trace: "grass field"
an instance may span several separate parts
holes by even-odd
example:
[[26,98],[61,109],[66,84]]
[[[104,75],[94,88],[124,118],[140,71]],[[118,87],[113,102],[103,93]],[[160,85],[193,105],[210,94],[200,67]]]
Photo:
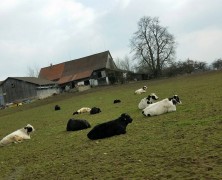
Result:
[[[0,111],[0,138],[17,129],[23,127],[29,123],[33,125],[36,130],[32,135],[32,139],[19,144],[13,144],[9,146],[0,148],[0,180],[16,179],[20,180],[29,179],[125,179],[208,179],[222,179],[222,71],[217,71],[165,79],[143,81],[121,85],[107,86],[93,89],[83,92],[71,93],[63,94],[43,100],[39,100],[19,107],[5,109]],[[127,134],[96,141],[89,140],[86,135],[91,130],[88,129],[76,132],[66,132],[66,125],[68,120],[73,117],[88,120],[92,126],[105,121],[117,118],[122,113],[127,113],[133,118],[133,122],[127,126]],[[153,92],[161,99],[177,94],[181,98],[182,104],[177,106],[178,111],[154,117],[144,117],[141,112],[137,107],[139,100]],[[83,106],[93,107],[94,106],[101,108],[102,112],[96,115],[82,114],[73,116],[72,113]],[[148,87],[146,94],[134,95],[134,91],[146,84]],[[58,103],[62,109],[61,111],[54,111],[54,107]],[[113,99],[121,99],[121,104],[113,104]]]

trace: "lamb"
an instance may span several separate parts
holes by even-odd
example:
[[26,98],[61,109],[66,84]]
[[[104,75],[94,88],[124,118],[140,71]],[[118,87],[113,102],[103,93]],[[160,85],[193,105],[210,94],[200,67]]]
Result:
[[28,124],[23,128],[19,129],[4,137],[0,142],[0,146],[3,146],[8,145],[12,143],[23,142],[21,141],[26,140],[31,139],[30,134],[31,132],[35,131],[34,127],[32,125]]
[[139,110],[140,109],[144,109],[151,104],[156,100],[158,99],[158,95],[157,97],[155,93],[151,93],[148,97],[142,99],[138,105]]
[[101,139],[109,137],[116,135],[125,134],[126,132],[126,128],[128,124],[132,122],[133,119],[127,114],[126,113],[122,113],[120,117],[114,120],[108,121],[101,124],[96,125],[87,135],[88,138],[92,140]]
[[96,107],[93,107],[92,109],[91,107],[90,114],[96,114],[101,112],[101,109]]
[[56,111],[61,109],[59,105],[55,105],[55,109],[54,107],[55,111]]
[[68,123],[67,124],[66,130],[69,131],[76,131],[89,128],[91,127],[90,123],[86,120],[76,119],[69,119]]
[[135,91],[134,94],[141,94],[146,92],[147,86],[143,86],[143,87]]
[[89,112],[91,111],[91,108],[85,107],[83,107],[73,113],[73,115],[78,114]]
[[178,104],[182,104],[182,103],[177,95],[175,95],[171,98],[167,98],[153,104],[151,104],[142,111],[142,114],[145,116],[152,116],[164,114],[164,113],[176,111],[176,105]]

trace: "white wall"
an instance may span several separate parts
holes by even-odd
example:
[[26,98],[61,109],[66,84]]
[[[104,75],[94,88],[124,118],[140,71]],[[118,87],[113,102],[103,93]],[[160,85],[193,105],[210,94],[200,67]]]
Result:
[[56,88],[52,89],[41,89],[37,90],[37,98],[39,99],[43,99],[53,95],[54,93],[59,94],[59,89],[54,89]]

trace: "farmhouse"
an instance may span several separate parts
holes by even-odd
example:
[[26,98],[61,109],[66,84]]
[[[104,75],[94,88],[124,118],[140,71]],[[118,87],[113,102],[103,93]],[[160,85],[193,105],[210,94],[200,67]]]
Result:
[[76,85],[84,85],[93,86],[113,84],[113,83],[121,81],[121,78],[123,78],[123,71],[117,68],[117,67],[109,51],[105,51],[100,53],[81,58],[69,61],[54,65],[51,65],[47,67],[41,68],[39,75],[40,78],[48,79],[48,80],[57,82],[62,89],[66,89],[64,88],[68,86],[73,89]]
[[42,99],[46,97],[50,96],[58,91],[57,87],[57,83],[47,80],[39,78],[33,77],[8,77],[6,80],[0,83],[0,105],[5,105],[5,104],[14,102],[18,101],[22,101],[26,99],[35,98]]

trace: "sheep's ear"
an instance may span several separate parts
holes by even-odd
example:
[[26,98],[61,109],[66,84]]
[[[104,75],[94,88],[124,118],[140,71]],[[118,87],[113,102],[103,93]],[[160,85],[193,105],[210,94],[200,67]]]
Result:
[[120,117],[125,117],[126,115],[126,113],[124,113],[120,115],[122,116]]

